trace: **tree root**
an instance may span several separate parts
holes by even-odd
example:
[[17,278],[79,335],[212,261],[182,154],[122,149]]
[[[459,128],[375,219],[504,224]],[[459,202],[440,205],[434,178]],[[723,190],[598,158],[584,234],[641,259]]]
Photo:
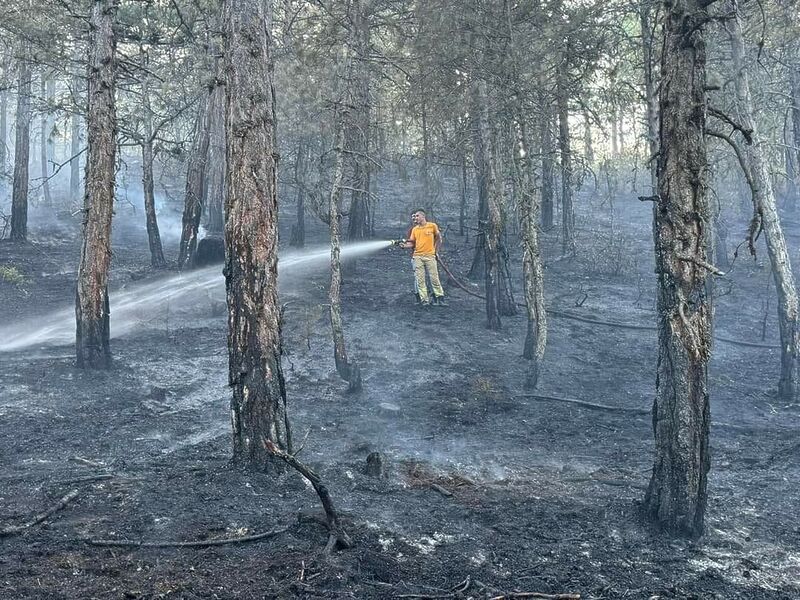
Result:
[[317,474],[294,456],[287,453],[276,446],[272,441],[262,438],[262,443],[267,450],[294,468],[309,481],[314,488],[320,499],[327,518],[327,524],[330,534],[328,541],[325,547],[325,553],[329,553],[336,548],[352,548],[352,541],[341,525],[328,489]]
[[182,542],[170,541],[160,541],[150,542],[127,540],[115,540],[91,539],[83,540],[87,543],[94,546],[117,547],[137,547],[160,548],[176,548],[217,546],[243,543],[265,539],[276,536],[290,529],[287,527],[257,534],[239,537],[189,541]]
[[523,394],[519,397],[530,398],[537,400],[560,402],[572,404],[586,408],[611,412],[623,412],[643,415],[647,415],[651,414],[651,410],[647,409],[620,407],[594,403],[574,399],[543,395],[537,394]]
[[30,520],[20,525],[12,526],[8,526],[0,530],[0,537],[4,537],[17,535],[30,528],[41,523],[56,512],[62,509],[79,495],[78,489],[74,489],[62,497],[59,502],[46,511],[35,516]]

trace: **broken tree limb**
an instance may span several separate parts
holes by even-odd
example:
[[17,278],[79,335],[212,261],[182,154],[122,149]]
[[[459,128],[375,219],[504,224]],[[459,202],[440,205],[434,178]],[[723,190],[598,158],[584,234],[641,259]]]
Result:
[[225,545],[250,542],[269,538],[280,534],[290,529],[287,527],[257,534],[239,537],[189,541],[180,542],[176,541],[155,541],[151,542],[128,540],[115,540],[91,539],[83,540],[87,543],[94,546],[117,547],[133,547],[166,548],[203,547]]
[[262,438],[262,443],[267,450],[291,466],[310,482],[320,499],[327,518],[327,526],[332,537],[336,537],[332,545],[330,537],[325,548],[326,552],[332,551],[334,547],[345,548],[352,548],[352,541],[341,525],[331,497],[327,488],[318,475],[295,457],[278,448],[272,441]]
[[537,400],[560,402],[572,404],[586,408],[611,412],[623,412],[643,415],[647,415],[651,414],[651,410],[647,409],[620,407],[594,403],[575,399],[566,398],[536,394],[522,394],[518,397],[531,398]]
[[0,530],[0,537],[4,537],[16,535],[44,521],[49,517],[66,506],[79,495],[78,489],[74,489],[62,497],[59,502],[46,511],[35,516],[30,520],[20,525],[12,526],[8,526]]
[[549,594],[537,592],[515,592],[493,597],[491,600],[505,600],[528,599],[537,598],[535,599],[554,600],[580,600],[580,594],[569,593],[557,594]]

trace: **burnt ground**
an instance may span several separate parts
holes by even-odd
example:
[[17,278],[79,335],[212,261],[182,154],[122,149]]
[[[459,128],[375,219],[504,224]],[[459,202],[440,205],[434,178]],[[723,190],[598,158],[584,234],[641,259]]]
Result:
[[[114,369],[104,373],[76,370],[71,347],[37,347],[0,355],[0,525],[20,524],[57,503],[71,489],[78,497],[42,523],[0,541],[0,598],[366,598],[425,597],[488,598],[512,592],[579,593],[582,598],[668,598],[771,599],[800,597],[800,533],[797,435],[800,411],[776,401],[778,350],[717,342],[711,367],[712,456],[706,534],[700,541],[671,540],[641,518],[640,505],[649,476],[653,445],[649,416],[623,409],[648,409],[654,396],[655,332],[614,327],[551,315],[546,363],[538,394],[615,406],[615,412],[523,396],[525,316],[505,317],[503,332],[486,330],[482,302],[449,284],[450,308],[420,309],[413,304],[408,254],[386,249],[360,260],[346,278],[343,301],[349,350],[363,369],[365,391],[350,395],[335,374],[326,316],[326,267],[284,278],[286,373],[295,440],[308,436],[301,457],[322,474],[356,544],[327,558],[322,552],[328,533],[297,514],[320,511],[316,494],[295,472],[277,477],[231,467],[224,320],[212,296],[198,297],[164,320],[142,318],[141,327],[113,341]],[[618,199],[612,232],[608,203],[597,193],[580,199],[578,257],[561,259],[556,233],[544,234],[548,306],[586,319],[652,325],[653,281],[648,205]],[[0,242],[0,264],[14,264],[28,279],[23,284],[0,283],[5,323],[70,306],[78,254],[74,234],[38,232],[39,243],[19,247]],[[721,284],[715,310],[718,336],[773,346],[777,336],[768,265],[741,257]],[[143,237],[118,235],[114,267],[114,289],[159,277],[149,270]],[[89,539],[154,541],[205,540],[253,534],[288,527],[262,541],[198,548],[97,547]],[[445,258],[461,277],[471,260],[471,243],[450,233]],[[377,479],[364,474],[365,458],[371,451],[383,452],[388,475]],[[405,228],[399,223],[384,236],[399,237]]]

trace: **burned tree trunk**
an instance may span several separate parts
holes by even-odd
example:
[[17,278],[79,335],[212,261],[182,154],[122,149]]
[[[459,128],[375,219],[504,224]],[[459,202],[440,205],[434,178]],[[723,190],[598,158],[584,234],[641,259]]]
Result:
[[30,53],[29,48],[24,46],[18,68],[18,75],[15,146],[14,171],[12,192],[11,239],[17,241],[25,241],[27,237],[27,224],[29,177],[30,140],[31,86],[31,74],[28,59]]
[[707,197],[707,173],[705,131],[706,110],[704,25],[707,19],[702,0],[667,0],[665,7],[665,37],[660,95],[660,152],[658,166],[658,193],[654,227],[656,268],[658,279],[657,303],[659,344],[653,422],[655,438],[655,461],[645,500],[645,508],[650,517],[666,530],[679,535],[698,536],[703,532],[707,492],[707,476],[710,463],[708,443],[709,424],[708,365],[711,349],[711,305],[706,293],[708,226],[710,219]]
[[182,219],[182,229],[178,259],[178,268],[183,269],[191,264],[196,250],[198,233],[203,210],[203,198],[205,186],[205,175],[210,139],[211,89],[206,89],[196,117],[194,141],[188,164],[185,191],[184,209]]
[[658,100],[656,92],[656,84],[653,72],[654,68],[653,51],[655,46],[651,18],[651,10],[654,3],[653,0],[640,0],[639,12],[641,33],[641,42],[644,76],[648,149],[650,154],[648,164],[650,176],[651,189],[649,195],[655,195],[658,184],[657,165],[658,141]]
[[82,368],[102,369],[110,367],[108,280],[111,252],[111,228],[114,198],[116,142],[116,112],[114,95],[116,79],[116,44],[113,25],[117,4],[116,0],[94,0],[92,4],[89,49],[87,126],[88,148],[85,181],[83,239],[77,285],[76,316],[76,343],[77,365]]
[[480,140],[480,162],[485,170],[484,175],[484,183],[486,191],[486,216],[482,239],[477,240],[483,245],[485,302],[488,329],[499,330],[501,325],[498,303],[498,294],[499,246],[502,223],[500,203],[502,191],[499,186],[496,159],[497,153],[496,142],[490,129],[487,85],[485,80],[479,79],[473,83],[474,104],[479,110],[476,126]]
[[40,92],[43,105],[40,120],[40,170],[42,181],[42,189],[43,199],[46,206],[52,207],[52,196],[49,181],[49,159],[51,158],[49,148],[51,142],[49,132],[50,121],[48,112],[49,108],[49,103],[52,99],[49,93],[47,77],[46,73],[43,71],[40,77]]
[[153,167],[154,157],[153,140],[154,136],[153,125],[153,115],[149,95],[149,83],[146,77],[142,83],[143,119],[142,161],[144,206],[149,246],[151,258],[151,267],[158,269],[166,267],[157,219],[155,203]]
[[[80,75],[76,71],[72,76],[72,93],[74,106],[71,118],[70,178],[69,182],[70,190],[70,200],[75,203],[79,202],[81,197],[80,182],[80,164],[81,118],[77,108],[81,97],[80,90],[82,90],[84,84]],[[77,61],[80,60],[80,53],[76,48],[73,54],[73,60]]]
[[307,145],[302,139],[298,145],[296,161],[294,167],[294,176],[296,187],[296,222],[292,228],[290,241],[290,245],[296,247],[300,248],[304,247],[305,241],[305,191],[306,163]]
[[[355,108],[353,121],[349,136],[351,149],[354,153],[352,184],[353,188],[348,216],[348,238],[352,240],[368,238],[370,233],[369,221],[370,207],[370,167],[369,160],[370,144],[370,95],[369,50],[371,30],[369,18],[366,13],[367,7],[359,0],[353,0],[351,7],[351,45],[357,59],[358,68],[351,75],[353,89],[351,94]],[[353,71],[352,64],[349,70]]]
[[[755,230],[763,228],[778,299],[778,318],[781,341],[781,371],[779,385],[779,396],[786,401],[795,402],[800,391],[800,305],[786,241],[781,225],[764,150],[765,145],[758,132],[744,57],[743,39],[737,0],[730,0],[734,18],[727,23],[731,44],[737,107],[740,125],[749,133],[750,143],[745,145],[744,152],[750,175],[748,180],[752,188]],[[751,252],[755,252],[754,243],[751,238]]]
[[552,110],[549,99],[544,91],[539,92],[539,101],[541,105],[541,113],[539,119],[541,146],[541,168],[542,174],[541,193],[542,197],[541,204],[541,226],[546,232],[554,228],[554,163],[553,156],[554,146],[552,121]]
[[[335,160],[332,186],[329,198],[328,216],[331,245],[331,277],[329,291],[330,317],[334,347],[334,359],[337,372],[342,379],[349,383],[349,391],[359,391],[362,386],[360,370],[355,362],[350,362],[347,355],[341,311],[341,284],[342,280],[340,256],[340,206],[344,166],[344,128],[345,114],[342,100],[340,97],[335,118],[335,133],[334,146]],[[349,79],[351,64],[347,48],[345,48],[342,60],[342,70],[345,74],[344,81]]]
[[272,454],[262,443],[262,439],[287,452],[291,452],[291,437],[287,411],[286,392],[281,360],[280,312],[277,293],[278,234],[277,228],[276,161],[274,131],[274,101],[270,68],[269,11],[271,3],[260,0],[226,0],[223,10],[225,41],[227,174],[226,178],[225,229],[226,259],[224,271],[229,315],[228,322],[229,383],[233,390],[231,405],[234,461],[253,467],[277,466]]
[[571,144],[569,123],[568,100],[569,88],[567,56],[566,52],[562,57],[557,78],[557,97],[559,132],[559,142],[561,161],[562,200],[562,253],[567,254],[575,254],[575,219],[573,203],[573,176]]
[[523,279],[527,318],[527,333],[523,350],[523,357],[530,361],[526,377],[525,386],[529,389],[534,389],[537,385],[547,343],[547,322],[544,298],[544,276],[540,250],[538,226],[541,208],[538,192],[535,188],[530,153],[530,145],[526,131],[526,124],[522,106],[516,108],[516,130],[518,134],[518,152],[514,152],[515,162],[515,173],[519,183],[520,196],[517,208],[523,257]]
[[223,235],[224,225],[225,156],[225,91],[221,81],[218,81],[211,94],[210,101],[212,105],[211,112],[210,134],[208,154],[208,167],[206,193],[207,219],[207,227],[209,234],[219,237]]

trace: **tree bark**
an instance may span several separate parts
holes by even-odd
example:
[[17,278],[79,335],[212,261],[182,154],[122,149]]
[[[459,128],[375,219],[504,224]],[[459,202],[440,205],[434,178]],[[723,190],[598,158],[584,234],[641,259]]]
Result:
[[640,0],[639,10],[641,35],[641,44],[645,93],[647,134],[649,157],[648,169],[650,174],[651,194],[655,194],[658,186],[657,164],[658,142],[658,101],[654,73],[654,63],[653,50],[655,46],[652,27],[651,14],[653,0]]
[[[74,105],[71,117],[71,131],[70,192],[70,198],[72,202],[77,203],[81,200],[80,156],[78,156],[81,146],[81,117],[78,110],[78,106],[85,83],[79,73],[73,73],[72,80],[72,92]],[[77,47],[73,53],[73,60],[78,61],[82,58]]]
[[702,534],[707,496],[707,476],[710,463],[708,441],[709,424],[708,365],[711,348],[711,306],[706,291],[707,228],[710,218],[707,196],[707,171],[705,133],[706,106],[704,25],[707,19],[702,0],[667,0],[664,11],[665,34],[660,95],[660,152],[658,167],[658,195],[655,216],[655,251],[658,280],[657,307],[659,341],[653,423],[655,438],[655,461],[645,500],[646,511],[662,528],[675,534],[694,537]]
[[43,70],[40,77],[40,91],[43,108],[40,120],[40,172],[42,180],[42,193],[45,206],[52,207],[52,196],[48,177],[49,173],[49,160],[51,156],[49,149],[51,142],[49,132],[50,134],[49,104],[52,99],[49,94],[47,76]]
[[305,243],[305,182],[307,170],[307,163],[306,159],[307,149],[307,145],[302,138],[298,144],[297,155],[294,167],[294,176],[296,187],[296,222],[292,228],[290,245],[294,247],[303,248]]
[[573,176],[571,142],[570,136],[568,103],[569,87],[568,74],[568,51],[562,57],[557,77],[557,98],[559,129],[559,142],[561,161],[562,200],[562,253],[573,255],[575,251],[575,219],[573,203]]
[[730,36],[739,124],[748,131],[753,142],[745,145],[744,152],[750,175],[755,217],[764,231],[767,248],[778,298],[778,318],[781,341],[781,370],[779,384],[779,396],[786,401],[796,402],[800,388],[800,309],[794,276],[785,237],[781,226],[764,149],[765,145],[758,132],[744,57],[744,48],[740,16],[738,10],[738,0],[729,0],[734,16],[726,25]]
[[212,103],[211,116],[207,184],[206,196],[207,214],[207,227],[210,235],[222,236],[224,228],[224,201],[225,179],[225,92],[224,87],[219,80],[211,93],[210,103]]
[[225,235],[226,252],[225,273],[228,310],[229,385],[233,388],[231,407],[234,461],[249,466],[278,468],[279,463],[263,445],[262,438],[291,454],[291,437],[287,411],[286,391],[281,361],[280,311],[277,292],[278,235],[277,225],[278,211],[276,191],[277,156],[274,134],[274,100],[270,67],[271,51],[269,32],[272,2],[260,0],[226,0],[223,9],[223,29],[225,33],[226,91],[226,139],[227,155]]
[[203,210],[203,198],[205,186],[205,176],[210,138],[210,122],[212,110],[211,93],[211,87],[205,91],[196,116],[194,141],[188,164],[185,191],[184,209],[182,219],[182,232],[179,246],[178,265],[179,270],[185,268],[191,264],[196,250],[198,233]]
[[116,79],[116,43],[113,26],[117,5],[116,0],[92,0],[89,50],[87,126],[88,148],[85,181],[83,239],[78,275],[76,299],[76,350],[78,367],[96,369],[108,368],[111,364],[109,329],[108,279],[111,254],[111,228],[114,199],[116,142],[116,116],[114,95]]
[[18,67],[18,75],[15,146],[14,173],[12,189],[11,239],[19,242],[27,240],[27,224],[28,202],[30,145],[31,87],[31,74],[29,62],[30,48],[25,44]]
[[[544,91],[539,91],[539,101],[542,108],[539,120],[541,147],[541,162],[542,178],[541,191],[542,199],[541,220],[542,228],[546,231],[553,229],[554,225],[554,164],[553,155],[554,147],[552,123],[552,107],[548,97]],[[544,85],[543,79],[539,85]]]
[[[331,276],[329,290],[330,318],[334,348],[335,367],[339,376],[349,384],[349,391],[359,391],[362,386],[360,370],[357,364],[348,360],[341,311],[341,284],[342,280],[340,254],[340,214],[341,192],[344,168],[344,130],[346,111],[342,96],[336,100],[338,104],[335,116],[335,129],[334,146],[335,160],[332,186],[329,198],[328,215],[331,246]],[[344,47],[340,70],[344,73],[343,81],[349,81],[352,75],[352,65],[348,48]]]
[[153,116],[149,93],[149,80],[145,77],[142,82],[143,117],[144,137],[142,144],[142,161],[144,206],[149,246],[151,257],[151,266],[156,269],[160,269],[166,267],[157,219],[154,191],[154,182],[153,167],[154,157],[153,140],[154,136],[153,125]]
[[370,165],[369,161],[371,120],[370,93],[369,53],[371,30],[369,17],[366,12],[367,8],[361,0],[352,0],[351,9],[351,26],[350,43],[357,59],[357,70],[351,63],[350,70],[354,72],[352,78],[354,88],[351,93],[355,110],[349,135],[351,148],[354,153],[354,165],[352,181],[353,187],[348,218],[348,238],[352,240],[368,238],[370,233],[370,192]]
[[794,177],[792,181],[795,193],[794,201],[796,209],[800,209],[800,64],[796,64],[792,66],[790,73],[791,81],[791,111],[792,121],[792,144],[793,148],[788,150],[793,159],[794,171]]

